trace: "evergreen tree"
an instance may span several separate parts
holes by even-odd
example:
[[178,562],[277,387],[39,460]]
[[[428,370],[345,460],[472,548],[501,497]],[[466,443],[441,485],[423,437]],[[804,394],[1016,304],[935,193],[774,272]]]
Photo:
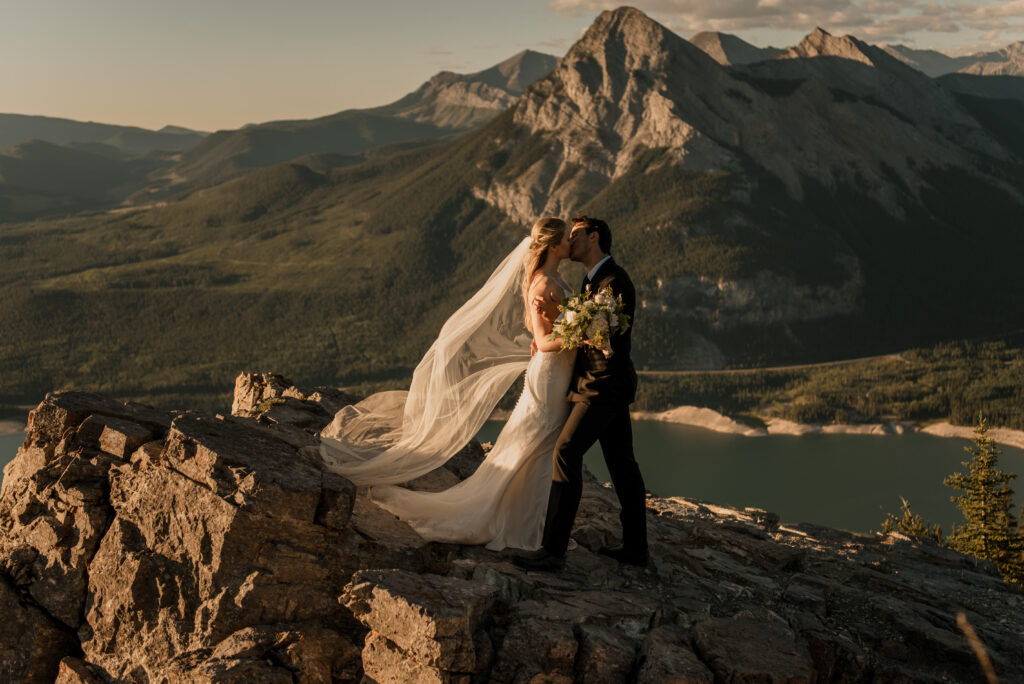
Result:
[[946,544],[952,549],[994,563],[1006,581],[1024,583],[1024,547],[1013,510],[1013,491],[1008,484],[1016,475],[998,470],[998,457],[1001,452],[988,436],[988,426],[985,417],[979,417],[979,422],[975,429],[974,446],[964,448],[973,458],[962,463],[968,472],[957,472],[943,479],[945,485],[963,492],[962,496],[950,497],[960,510],[964,518],[963,526],[954,526]]
[[901,516],[898,517],[886,511],[886,517],[882,525],[882,532],[887,533],[896,531],[909,536],[927,537],[933,539],[939,545],[943,544],[942,530],[940,525],[926,523],[922,516],[912,512],[908,501],[904,498],[900,497],[902,503],[901,508]]

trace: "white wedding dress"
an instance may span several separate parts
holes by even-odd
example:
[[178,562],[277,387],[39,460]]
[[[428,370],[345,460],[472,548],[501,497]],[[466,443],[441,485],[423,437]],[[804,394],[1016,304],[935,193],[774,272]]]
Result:
[[[446,322],[437,339],[417,366],[409,392],[383,392],[341,410],[322,433],[321,455],[328,467],[360,485],[371,485],[370,494],[376,503],[413,527],[425,540],[484,545],[496,551],[508,547],[533,550],[540,547],[552,477],[552,449],[571,408],[567,396],[576,351],[529,353],[531,337],[523,324],[524,303],[520,289],[529,238],[525,238],[499,266],[481,289]],[[444,464],[472,439],[525,366],[525,386],[511,415],[483,462],[469,478],[445,490],[437,492],[414,491],[400,486]]]

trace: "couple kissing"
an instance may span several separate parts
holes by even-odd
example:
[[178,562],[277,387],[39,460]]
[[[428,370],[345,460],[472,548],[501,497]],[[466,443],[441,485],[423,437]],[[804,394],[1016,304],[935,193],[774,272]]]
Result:
[[[569,224],[557,218],[541,218],[468,301],[451,316],[417,366],[408,392],[382,392],[341,410],[323,432],[320,453],[327,466],[359,485],[369,485],[373,501],[413,527],[425,540],[484,545],[491,550],[518,549],[512,561],[527,569],[558,570],[563,566],[581,496],[583,454],[599,441],[621,508],[622,545],[599,550],[622,563],[647,565],[645,486],[633,452],[629,405],[634,399],[638,379],[630,357],[636,294],[628,274],[611,256],[612,234],[605,221],[580,215]],[[500,399],[525,369],[523,392],[485,459],[468,478],[442,491],[419,491],[400,486],[441,466],[478,433]],[[587,271],[578,296],[559,306],[574,293],[557,269],[565,258],[581,263]]]

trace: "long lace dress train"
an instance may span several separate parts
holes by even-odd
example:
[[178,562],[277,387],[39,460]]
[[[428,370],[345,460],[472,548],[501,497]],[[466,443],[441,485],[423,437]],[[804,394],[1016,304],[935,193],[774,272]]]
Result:
[[508,420],[485,459],[470,477],[446,490],[438,492],[421,492],[393,486],[375,486],[371,490],[374,501],[407,523],[426,539],[467,544],[486,544],[487,548],[497,550],[509,547],[532,550],[540,547],[552,474],[552,455],[555,442],[569,412],[567,392],[572,373],[575,351],[537,353],[527,368],[523,391]]

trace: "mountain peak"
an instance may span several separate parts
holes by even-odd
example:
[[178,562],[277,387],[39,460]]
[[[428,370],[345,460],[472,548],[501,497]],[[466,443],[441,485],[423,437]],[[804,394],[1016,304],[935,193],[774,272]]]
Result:
[[671,54],[684,55],[702,62],[709,62],[707,55],[636,8],[630,7],[621,7],[600,14],[578,42],[572,46],[562,62],[562,66],[575,65],[589,72],[594,59],[602,69],[625,70],[623,76],[634,70],[658,69],[665,64]]
[[820,27],[816,27],[813,31],[804,38],[797,46],[789,48],[782,56],[789,58],[829,57],[835,57],[857,61],[869,64],[874,64],[867,53],[867,45],[853,36],[834,36]]
[[584,36],[584,40],[589,36],[595,37],[613,35],[630,36],[638,38],[645,37],[659,37],[664,33],[668,33],[667,29],[636,8],[625,6],[612,10],[606,10],[599,15]]
[[554,56],[526,49],[483,71],[470,75],[464,78],[480,80],[494,87],[514,93],[520,93],[533,82],[545,76],[553,70],[558,60]]

